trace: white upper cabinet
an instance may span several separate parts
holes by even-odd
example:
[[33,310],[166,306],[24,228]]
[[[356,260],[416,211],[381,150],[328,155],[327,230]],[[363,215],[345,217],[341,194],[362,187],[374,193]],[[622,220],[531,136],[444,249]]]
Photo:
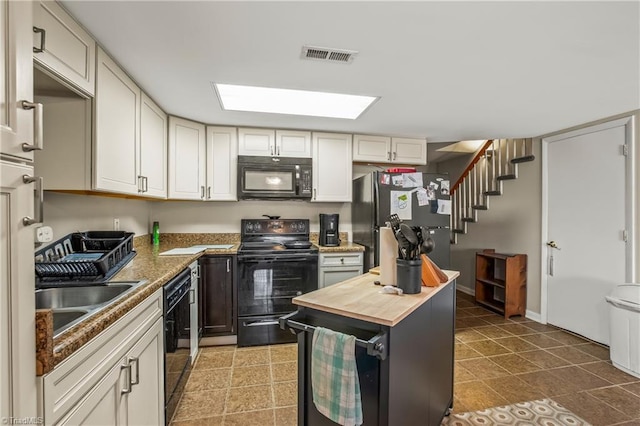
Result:
[[312,157],[311,146],[311,132],[305,131],[283,130],[276,130],[275,147],[275,156],[289,157],[308,158]]
[[169,131],[168,142],[169,146],[168,195],[170,199],[202,200],[206,198],[206,148],[205,125],[185,119],[169,116]]
[[208,126],[206,129],[207,141],[206,145],[207,167],[206,173],[207,177],[207,182],[206,199],[217,201],[221,200],[232,201],[237,200],[237,160],[238,152],[237,129],[233,127],[224,127]]
[[[42,123],[38,113],[41,109],[24,109],[31,107],[27,104],[23,106],[22,101],[34,102],[33,93],[32,27],[32,2],[9,1],[3,0],[0,4],[0,77],[0,130],[0,153],[22,160],[33,161],[34,156],[31,147],[42,144],[41,134],[34,133],[34,127],[41,129]],[[34,142],[34,134],[39,137]],[[28,144],[25,151],[23,144]]]
[[396,138],[382,136],[360,135],[354,135],[353,150],[353,161],[360,161],[382,163],[394,163],[416,165],[425,165],[427,162],[426,153],[427,151],[426,140],[422,139]]
[[167,115],[146,95],[142,92],[141,103],[141,128],[140,145],[141,149],[139,177],[139,191],[141,195],[150,197],[167,198]]
[[304,131],[264,129],[244,128],[239,128],[238,133],[239,155],[260,156],[273,156],[288,157],[311,158],[311,132]]
[[427,164],[427,141],[423,139],[393,138],[391,138],[392,146],[392,162],[406,164],[423,165]]
[[354,135],[353,144],[353,160],[356,161],[384,162],[391,162],[391,138],[382,136]]
[[132,194],[138,194],[139,188],[138,168],[140,151],[140,107],[141,91],[136,85],[125,73],[102,49],[98,49],[97,58],[97,71],[96,94],[94,105],[95,126],[93,183],[94,189]]
[[238,131],[238,155],[257,156],[275,156],[275,130],[271,129],[239,128]]
[[36,63],[52,72],[93,97],[95,90],[95,66],[96,45],[94,39],[55,1],[40,1],[34,3],[33,55]]
[[313,156],[312,161],[313,173],[312,177],[313,185],[313,202],[352,202],[352,135],[348,134],[326,133],[317,133],[313,132],[312,137]]

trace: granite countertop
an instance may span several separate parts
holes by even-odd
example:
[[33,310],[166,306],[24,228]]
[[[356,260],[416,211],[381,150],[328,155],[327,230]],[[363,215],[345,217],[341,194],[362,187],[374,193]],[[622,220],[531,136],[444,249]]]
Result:
[[380,293],[381,287],[374,284],[380,275],[368,273],[341,282],[294,298],[293,303],[297,305],[361,320],[391,327],[397,324],[452,281],[459,276],[459,271],[444,271],[448,277],[448,281],[436,287],[422,287],[419,294],[407,294],[401,295]]
[[[51,310],[36,310],[36,355],[37,375],[43,375],[50,371],[89,341],[159,289],[177,274],[203,255],[236,255],[240,242],[240,235],[236,233],[222,234],[194,234],[162,234],[159,247],[151,246],[148,235],[134,237],[134,249],[137,254],[126,266],[113,277],[111,281],[147,281],[121,299],[109,305],[94,315],[66,330],[54,338],[53,333],[53,318]],[[234,244],[230,249],[208,249],[197,254],[164,256],[158,254],[174,248],[193,246],[198,244]],[[364,247],[357,244],[346,242],[347,236],[341,233],[342,243],[337,247],[326,247],[318,246],[321,253],[332,252],[364,251]],[[317,243],[317,234],[311,234],[311,241]]]
[[[147,235],[134,238],[134,249],[137,254],[126,266],[113,277],[111,281],[147,281],[121,299],[109,305],[94,315],[66,330],[54,338],[53,333],[53,318],[50,309],[36,310],[36,355],[37,375],[43,375],[50,371],[90,340],[108,327],[160,288],[177,274],[203,255],[213,255],[236,254],[239,244],[239,234],[163,234],[159,247],[151,246]],[[230,249],[209,249],[193,255],[159,256],[159,253],[178,247],[187,247],[198,244],[234,244]]]
[[354,243],[348,241],[348,233],[339,232],[339,237],[341,242],[339,246],[329,247],[319,245],[319,233],[312,232],[309,239],[313,243],[318,247],[320,253],[328,253],[351,252],[365,252],[365,247],[361,245]]

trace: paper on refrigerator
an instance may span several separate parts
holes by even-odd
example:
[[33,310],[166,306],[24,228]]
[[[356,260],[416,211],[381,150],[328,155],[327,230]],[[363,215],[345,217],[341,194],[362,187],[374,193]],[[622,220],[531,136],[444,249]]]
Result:
[[412,220],[412,191],[391,191],[390,202],[390,214],[397,214],[400,219],[405,220]]

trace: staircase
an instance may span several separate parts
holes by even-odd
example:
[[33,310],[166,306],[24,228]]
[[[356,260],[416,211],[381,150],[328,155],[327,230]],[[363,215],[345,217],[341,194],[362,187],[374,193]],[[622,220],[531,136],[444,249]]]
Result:
[[499,139],[489,140],[478,152],[472,161],[453,186],[450,192],[452,201],[451,220],[451,244],[457,243],[457,235],[467,233],[467,223],[478,222],[478,210],[489,210],[489,197],[502,195],[502,182],[506,180],[517,179],[518,173],[518,164],[534,160],[532,138],[524,139]]

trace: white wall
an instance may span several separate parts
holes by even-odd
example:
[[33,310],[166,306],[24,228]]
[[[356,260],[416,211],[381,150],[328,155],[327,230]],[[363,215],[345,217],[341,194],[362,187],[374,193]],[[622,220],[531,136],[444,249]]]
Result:
[[176,233],[192,233],[196,232],[209,233],[240,233],[240,219],[250,219],[261,218],[262,214],[271,215],[279,215],[283,218],[298,219],[310,219],[311,232],[319,232],[319,213],[336,213],[340,214],[339,231],[351,233],[351,223],[350,203],[315,203],[303,201],[277,201],[247,200],[249,201],[229,202],[167,201],[150,202],[150,222],[159,221],[161,232]]
[[350,203],[317,203],[293,201],[251,201],[229,202],[165,201],[144,201],[140,200],[45,192],[45,225],[52,226],[55,240],[75,231],[98,230],[113,230],[113,218],[120,218],[120,229],[141,235],[149,233],[151,224],[155,221],[160,221],[161,232],[180,233],[240,233],[240,218],[261,218],[262,214],[279,215],[285,218],[301,218],[310,220],[311,232],[319,232],[319,213],[340,213],[340,222],[339,231],[351,233],[351,224]]
[[149,202],[139,200],[115,198],[111,197],[93,196],[45,192],[45,201],[44,208],[45,220],[44,224],[53,227],[54,239],[58,239],[72,232],[92,230],[113,230],[113,218],[120,218],[120,229],[140,235],[148,233]]
[[451,246],[451,269],[459,270],[461,274],[456,285],[470,289],[474,289],[475,263],[475,252],[491,247],[498,252],[528,254],[527,281],[527,310],[540,314],[540,263],[541,213],[540,209],[541,195],[541,147],[540,140],[534,140],[534,149],[535,161],[518,165],[518,179],[503,182],[503,195],[489,197],[489,211],[478,211],[478,223],[468,223],[468,233],[458,235],[458,243]]

